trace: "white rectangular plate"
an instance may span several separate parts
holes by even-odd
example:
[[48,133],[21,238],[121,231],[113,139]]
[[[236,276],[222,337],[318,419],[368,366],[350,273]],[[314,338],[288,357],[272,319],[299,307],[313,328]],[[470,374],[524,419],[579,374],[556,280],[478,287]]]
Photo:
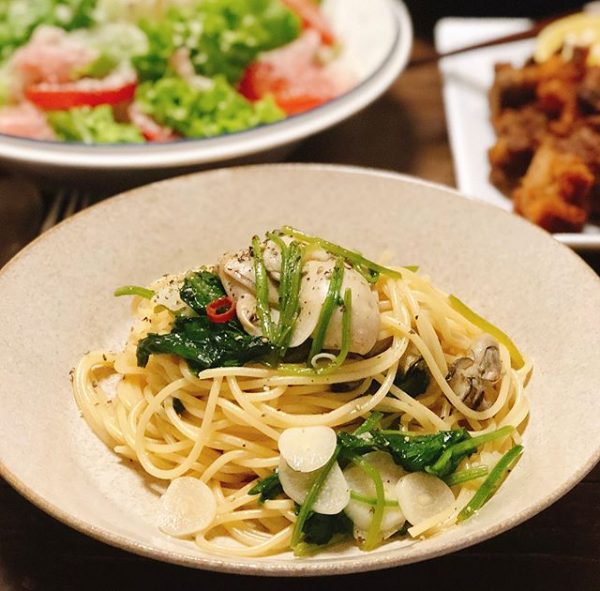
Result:
[[[490,166],[487,157],[487,150],[495,143],[495,135],[490,122],[488,91],[493,82],[495,62],[508,62],[521,66],[533,53],[534,40],[527,40],[482,49],[447,58],[439,62],[444,84],[444,101],[458,187],[466,195],[495,205],[509,211],[513,210],[511,200],[498,191],[489,181]],[[436,50],[442,52],[520,31],[526,29],[531,23],[525,19],[487,18],[446,18],[439,21],[435,31]],[[567,245],[578,250],[600,249],[600,227],[595,224],[588,224],[582,233],[571,233],[555,234],[555,238]]]

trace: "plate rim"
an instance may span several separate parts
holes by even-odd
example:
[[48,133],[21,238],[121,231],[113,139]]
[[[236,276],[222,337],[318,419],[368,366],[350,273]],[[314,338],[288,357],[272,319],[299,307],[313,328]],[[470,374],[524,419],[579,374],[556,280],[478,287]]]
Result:
[[[42,511],[71,528],[98,541],[143,557],[201,570],[233,574],[278,577],[313,576],[329,576],[365,572],[400,566],[423,561],[455,552],[482,542],[515,527],[541,512],[573,489],[594,467],[600,460],[600,443],[586,463],[536,505],[522,510],[500,523],[491,525],[449,545],[428,551],[417,556],[403,557],[397,549],[363,557],[341,557],[335,561],[301,561],[272,559],[268,565],[255,560],[226,559],[205,554],[194,557],[171,550],[162,550],[153,546],[136,542],[80,519],[45,499],[9,470],[0,457],[0,476],[21,495]],[[225,170],[233,175],[259,169],[298,170],[336,172],[386,178],[441,191],[463,203],[465,198],[456,188],[391,171],[350,165],[287,163],[231,167]],[[10,260],[0,271],[0,280],[51,235],[92,211],[112,206],[113,202],[139,198],[138,193],[160,189],[161,185],[201,176],[219,175],[223,173],[223,169],[198,172],[152,183],[130,190],[98,203],[72,216],[38,237]],[[532,231],[542,234],[570,257],[574,265],[578,265],[600,287],[600,278],[591,267],[571,250],[540,228],[510,213],[485,202],[469,199],[476,207],[489,208],[511,219],[513,223],[521,223]]]

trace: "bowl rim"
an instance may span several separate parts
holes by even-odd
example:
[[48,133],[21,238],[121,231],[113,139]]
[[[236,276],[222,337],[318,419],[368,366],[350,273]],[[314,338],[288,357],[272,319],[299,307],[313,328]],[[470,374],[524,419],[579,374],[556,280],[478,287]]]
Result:
[[373,72],[350,90],[326,103],[303,113],[289,117],[283,120],[255,128],[209,138],[186,138],[166,143],[144,144],[131,144],[87,145],[80,142],[64,142],[32,139],[0,134],[0,159],[16,162],[76,170],[90,168],[98,170],[143,170],[159,168],[164,169],[214,163],[220,161],[240,158],[289,144],[321,131],[338,123],[363,109],[387,90],[408,62],[413,40],[413,27],[409,13],[402,0],[384,0],[394,24],[394,37],[388,52]]
[[[0,457],[0,475],[20,494],[44,512],[77,531],[103,543],[148,558],[182,566],[223,573],[260,576],[286,577],[303,576],[327,576],[365,572],[400,566],[430,559],[463,549],[484,541],[515,527],[544,510],[575,487],[594,467],[600,460],[600,444],[582,467],[545,496],[541,502],[534,506],[528,507],[499,523],[481,529],[469,536],[415,556],[403,556],[392,550],[385,553],[371,555],[367,561],[350,557],[341,557],[335,561],[305,562],[272,559],[268,565],[257,560],[251,561],[207,555],[199,555],[193,558],[186,554],[132,541],[125,537],[72,516],[69,512],[48,501],[11,472]],[[357,166],[322,164],[269,164],[234,167],[228,170],[233,174],[254,169],[298,170],[334,172],[369,175],[374,177],[391,179],[443,192],[447,195],[462,201],[466,198],[457,190],[444,185],[391,171]],[[190,174],[149,184],[120,194],[110,199],[98,203],[65,220],[37,238],[0,269],[0,279],[49,236],[90,211],[112,206],[114,200],[136,199],[138,192],[183,178],[205,175],[220,174],[218,170]],[[574,262],[600,286],[600,276],[569,248],[554,239],[555,247],[568,252]],[[491,205],[467,199],[471,203],[515,220],[514,216]],[[543,235],[552,240],[551,236],[536,226],[523,222],[532,231]]]

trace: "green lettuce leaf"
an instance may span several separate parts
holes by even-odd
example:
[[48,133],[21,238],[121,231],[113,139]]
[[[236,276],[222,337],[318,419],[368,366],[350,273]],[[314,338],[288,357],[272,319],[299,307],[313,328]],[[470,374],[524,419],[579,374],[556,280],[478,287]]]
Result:
[[141,110],[161,124],[169,127],[186,137],[210,137],[239,131],[280,120],[286,115],[277,106],[270,96],[253,103],[241,96],[224,78],[215,78],[212,87],[205,90],[193,86],[181,78],[170,77],[154,82],[147,82],[138,87],[136,100]]
[[138,23],[148,38],[149,46],[145,54],[134,58],[134,65],[143,80],[157,80],[171,72],[170,61],[176,49],[183,47],[189,49],[191,62],[197,74],[208,77],[221,75],[234,84],[240,79],[245,68],[259,53],[287,44],[299,36],[301,28],[300,19],[279,0],[203,0],[191,6],[171,8],[162,20],[145,20]]
[[14,50],[28,41],[36,27],[43,24],[58,26],[66,30],[71,30],[90,26],[93,22],[93,15],[97,0],[0,0],[0,61],[7,59]]
[[53,111],[48,114],[48,120],[58,137],[66,141],[80,141],[86,143],[140,143],[144,141],[142,134],[134,125],[116,122],[111,107],[107,105],[103,105],[93,108],[87,107],[75,108],[65,111]]

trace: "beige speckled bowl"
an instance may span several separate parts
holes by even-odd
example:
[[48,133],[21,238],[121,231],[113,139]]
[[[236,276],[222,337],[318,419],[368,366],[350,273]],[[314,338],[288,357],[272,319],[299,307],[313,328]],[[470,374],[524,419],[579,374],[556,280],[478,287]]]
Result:
[[[286,575],[334,574],[382,568],[430,558],[479,542],[516,525],[548,506],[575,485],[600,457],[600,363],[600,280],[576,255],[533,226],[496,208],[460,198],[448,189],[396,175],[346,168],[288,165],[216,171],[155,184],[110,200],[80,214],[38,239],[0,273],[0,360],[0,473],[32,502],[76,529],[111,544],[157,559],[200,568],[231,572]],[[121,462],[93,436],[79,414],[72,397],[68,373],[79,357],[92,347],[120,347],[128,329],[128,303],[110,296],[114,287],[126,283],[147,283],[161,274],[212,261],[224,250],[247,244],[252,234],[288,223],[375,256],[387,249],[396,253],[396,263],[420,265],[443,289],[454,292],[510,333],[521,348],[536,360],[530,387],[531,415],[525,438],[526,453],[498,493],[475,518],[441,535],[406,547],[394,542],[368,555],[353,548],[298,561],[287,555],[267,559],[251,560],[203,555],[190,543],[163,536],[152,523],[157,497],[138,472]]]

